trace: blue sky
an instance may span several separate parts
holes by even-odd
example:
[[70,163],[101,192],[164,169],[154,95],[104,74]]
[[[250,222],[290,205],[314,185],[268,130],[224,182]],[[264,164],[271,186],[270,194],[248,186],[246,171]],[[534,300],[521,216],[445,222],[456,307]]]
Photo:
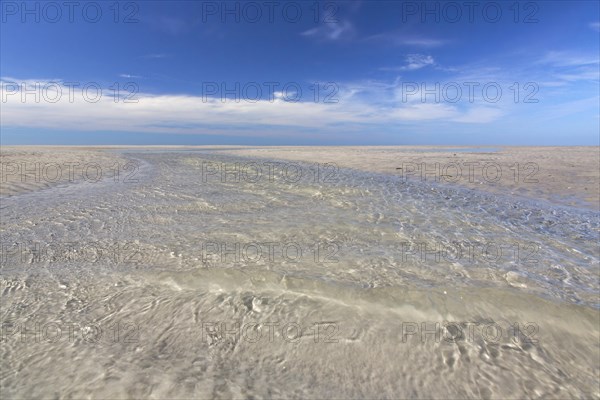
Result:
[[239,2],[195,1],[81,1],[71,8],[63,2],[2,1],[0,34],[1,144],[317,144],[332,145],[431,144],[598,145],[600,128],[600,3],[596,1],[484,1],[462,2],[356,1],[351,2],[277,1]]

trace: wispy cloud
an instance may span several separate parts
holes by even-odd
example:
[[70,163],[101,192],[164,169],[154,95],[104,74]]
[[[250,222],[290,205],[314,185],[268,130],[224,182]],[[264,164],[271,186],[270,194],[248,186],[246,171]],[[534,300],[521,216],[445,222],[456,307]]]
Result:
[[355,33],[355,30],[351,22],[346,20],[341,20],[337,22],[323,23],[316,27],[300,33],[302,36],[311,37],[319,40],[336,41],[353,37]]
[[594,30],[598,32],[600,32],[600,22],[593,22],[589,24],[589,27]]
[[585,81],[600,81],[600,59],[598,54],[582,54],[564,51],[551,51],[539,60],[538,64],[546,68],[546,72],[554,81],[568,83],[566,82]]
[[547,118],[552,119],[562,118],[563,117],[576,114],[587,111],[595,111],[598,116],[598,112],[600,104],[600,98],[596,96],[594,97],[583,98],[570,101],[566,101],[559,104],[550,106],[547,112]]
[[438,39],[426,38],[406,38],[402,39],[397,39],[397,43],[409,46],[424,47],[438,47],[448,43],[448,41]]
[[165,53],[151,53],[153,54],[148,54],[141,56],[141,58],[148,59],[160,59],[170,57],[170,55]]
[[569,82],[580,81],[600,81],[600,71],[596,68],[579,68],[569,73],[558,73],[553,75],[558,79]]
[[315,27],[299,33],[303,36],[325,41],[335,41],[353,39],[363,42],[379,43],[388,45],[421,48],[433,48],[443,46],[451,41],[435,38],[395,31],[391,32],[386,32],[368,36],[360,35],[358,31],[350,20],[346,19],[342,19],[335,22],[322,23]]
[[122,78],[131,79],[141,79],[142,77],[138,75],[124,74],[119,74],[118,76]]
[[598,54],[589,55],[576,53],[565,51],[549,51],[545,56],[540,59],[539,63],[548,64],[557,67],[583,66],[588,65],[598,64],[600,61]]
[[379,70],[386,71],[411,71],[418,70],[427,66],[434,65],[435,61],[433,57],[429,55],[417,54],[409,54],[406,58],[406,64],[402,66],[396,67],[384,67]]
[[449,41],[435,38],[420,36],[416,36],[400,32],[387,32],[366,37],[364,40],[368,42],[377,42],[390,45],[425,48],[433,48],[442,46],[449,43]]

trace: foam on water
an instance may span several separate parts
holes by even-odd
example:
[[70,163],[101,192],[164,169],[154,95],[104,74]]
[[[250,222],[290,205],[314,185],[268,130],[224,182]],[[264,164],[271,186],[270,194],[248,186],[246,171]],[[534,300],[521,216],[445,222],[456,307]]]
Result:
[[[299,164],[305,173],[297,183],[276,176],[254,182],[202,178],[202,162],[233,164],[254,161],[210,152],[138,152],[125,154],[139,163],[138,183],[113,182],[79,183],[2,199],[2,363],[0,381],[7,397],[184,398],[235,398],[274,397],[295,398],[600,397],[596,379],[600,373],[598,252],[599,216],[597,212],[422,182],[404,182],[397,177],[341,169],[333,180],[314,179],[309,165]],[[261,259],[206,256],[209,242],[229,245],[259,243],[295,244],[303,254]],[[495,324],[503,329],[503,335],[493,341],[488,334],[446,341],[429,334],[406,335],[408,329],[424,323],[454,323],[464,329]],[[488,254],[458,257],[420,254],[414,246],[425,244],[431,249],[458,242],[480,249],[487,246]],[[35,327],[53,323],[63,327],[63,337],[54,341],[35,335]],[[37,257],[35,247],[63,246],[68,243],[76,250]],[[207,331],[206,325],[222,323],[231,331]],[[235,330],[236,325],[250,327],[252,341]],[[82,333],[99,328],[104,333],[86,341]],[[66,337],[66,324],[75,324],[81,332]],[[497,245],[507,250],[499,258],[494,257]],[[516,322],[528,329],[509,331]],[[20,245],[27,250],[21,254],[13,250]]]

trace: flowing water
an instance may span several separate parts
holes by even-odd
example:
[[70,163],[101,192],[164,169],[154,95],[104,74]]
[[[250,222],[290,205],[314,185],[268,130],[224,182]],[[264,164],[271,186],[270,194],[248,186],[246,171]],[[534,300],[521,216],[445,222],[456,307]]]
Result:
[[3,398],[445,398],[599,398],[600,358],[598,212],[423,182],[404,181],[398,177],[298,163],[293,166],[227,156],[219,152],[123,152],[138,168],[98,182],[79,182],[1,199],[2,232],[1,309],[2,329],[0,383]]

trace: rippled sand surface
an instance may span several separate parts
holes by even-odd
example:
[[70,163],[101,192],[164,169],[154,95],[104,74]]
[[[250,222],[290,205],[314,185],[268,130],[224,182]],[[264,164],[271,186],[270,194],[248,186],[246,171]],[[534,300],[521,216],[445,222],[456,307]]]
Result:
[[[135,162],[135,171],[94,181],[85,180],[2,197],[1,341],[0,381],[3,398],[496,398],[599,398],[598,378],[600,374],[599,211],[416,181],[404,181],[394,176],[341,168],[333,170],[299,162],[283,176],[280,164],[263,164],[273,160],[238,157],[212,151],[131,151],[124,149],[104,153],[119,162]],[[262,167],[263,175],[221,176],[215,169],[230,171],[252,162]],[[442,250],[468,249],[460,254]]]
[[127,161],[116,154],[110,154],[84,147],[71,149],[55,146],[35,147],[31,148],[20,146],[13,147],[9,146],[3,146],[0,156],[0,196],[11,196],[57,186],[62,186],[78,182],[94,182],[102,179],[109,175],[114,175],[117,170],[116,166],[125,166]]
[[[600,153],[597,146],[573,146],[569,147],[535,146],[461,147],[451,146],[299,146],[247,147],[226,146],[218,150],[224,153],[240,156],[277,158],[293,161],[315,162],[334,161],[337,166],[380,173],[409,176],[413,179],[428,181],[441,181],[468,188],[480,190],[496,194],[508,194],[548,200],[558,204],[598,209],[600,201]],[[397,169],[404,167],[405,171]]]

